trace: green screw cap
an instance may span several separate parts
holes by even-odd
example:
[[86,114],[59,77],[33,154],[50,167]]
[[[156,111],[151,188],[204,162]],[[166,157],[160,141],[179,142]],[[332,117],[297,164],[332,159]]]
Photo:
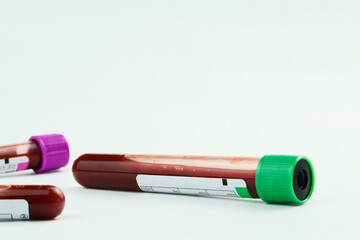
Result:
[[264,202],[279,203],[292,203],[301,204],[306,202],[311,196],[313,191],[315,178],[313,167],[309,159],[303,156],[277,155],[265,155],[260,161],[257,167],[255,179],[256,188],[259,196]]

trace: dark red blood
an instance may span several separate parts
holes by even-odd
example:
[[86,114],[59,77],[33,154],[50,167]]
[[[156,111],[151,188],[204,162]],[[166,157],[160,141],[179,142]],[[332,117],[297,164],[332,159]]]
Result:
[[[3,159],[18,157],[23,156],[27,156],[29,159],[29,164],[28,169],[36,169],[40,168],[42,161],[42,155],[41,150],[37,143],[33,141],[29,141],[29,142],[4,146],[0,146],[0,160]],[[28,151],[23,153],[18,153],[18,148],[27,149],[28,149]]]
[[[133,191],[141,191],[137,184],[136,177],[139,174],[161,175],[199,177],[238,179],[242,179],[246,182],[248,190],[251,196],[255,198],[259,198],[255,186],[255,180],[256,166],[260,158],[231,158],[223,160],[220,156],[219,160],[214,157],[195,157],[187,156],[179,157],[175,160],[183,159],[184,165],[177,161],[175,165],[171,163],[171,159],[158,163],[151,162],[151,156],[147,159],[148,163],[136,160],[137,156],[147,156],[145,155],[117,155],[95,154],[86,154],[81,156],[74,162],[73,169],[73,174],[78,183],[85,187],[92,188]],[[211,165],[211,161],[224,161],[223,163],[229,168],[218,168]],[[238,163],[245,160],[252,162],[251,167],[245,167],[241,168],[241,164],[236,167],[231,167]],[[154,159],[158,157],[167,157],[165,156],[154,156]],[[200,162],[202,158],[204,162]]]
[[49,220],[54,218],[61,214],[64,208],[65,202],[65,197],[62,191],[58,188],[54,186],[44,185],[10,185],[8,186],[0,185],[0,199],[23,199],[27,201],[29,205],[29,214],[31,220]]

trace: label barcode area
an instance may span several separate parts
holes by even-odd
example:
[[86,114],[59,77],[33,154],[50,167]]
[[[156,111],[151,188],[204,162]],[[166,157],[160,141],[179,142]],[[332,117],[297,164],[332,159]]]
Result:
[[176,188],[170,187],[150,186],[140,186],[141,190],[146,192],[169,193],[181,194],[192,195],[215,196],[222,196],[235,197],[237,196],[235,192],[236,191],[228,190],[207,189],[187,188]]

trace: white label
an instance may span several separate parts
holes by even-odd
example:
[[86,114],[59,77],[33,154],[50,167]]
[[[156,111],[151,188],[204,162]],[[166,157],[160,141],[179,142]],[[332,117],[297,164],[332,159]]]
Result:
[[0,220],[28,220],[29,218],[29,205],[27,201],[22,199],[6,200],[4,200],[0,199]]
[[5,159],[0,159],[0,174],[4,173],[8,173],[17,171],[18,167],[19,164],[28,163],[29,161],[28,157],[26,156],[22,156],[18,157]]
[[235,188],[246,188],[246,184],[244,180],[240,179],[207,178],[201,177],[168,176],[158,175],[137,175],[136,179],[139,187],[142,191],[149,192],[169,193],[184,194],[194,195],[211,196],[238,197],[240,197]]

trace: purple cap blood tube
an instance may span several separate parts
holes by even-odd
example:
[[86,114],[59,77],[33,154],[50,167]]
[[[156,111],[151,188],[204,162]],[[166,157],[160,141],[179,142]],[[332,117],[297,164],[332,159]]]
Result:
[[0,146],[0,174],[24,170],[29,169],[33,169],[37,173],[53,170],[66,166],[69,160],[69,147],[67,142],[63,135],[59,134],[49,134],[47,135],[40,135],[31,137],[28,142],[17,144],[4,146]]

